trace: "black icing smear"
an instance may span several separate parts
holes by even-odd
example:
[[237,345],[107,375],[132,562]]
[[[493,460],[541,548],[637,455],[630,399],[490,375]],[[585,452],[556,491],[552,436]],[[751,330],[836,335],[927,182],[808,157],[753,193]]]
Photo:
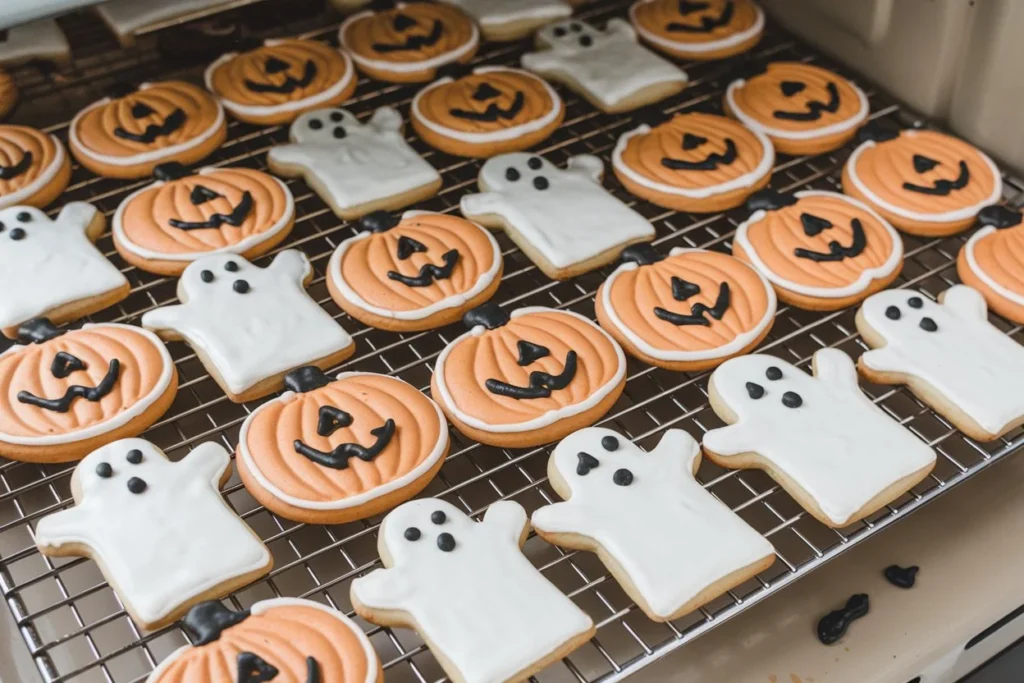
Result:
[[491,103],[483,112],[479,112],[455,108],[449,110],[450,114],[455,117],[471,121],[484,122],[496,122],[500,120],[510,121],[516,118],[521,112],[525,105],[525,94],[518,90],[512,104],[507,108],[502,108],[496,103]]
[[[687,24],[680,22],[670,22],[666,27],[667,32],[692,33],[710,33],[719,28],[728,26],[732,21],[735,10],[735,6],[733,0],[727,0],[719,17],[703,16],[699,24]],[[684,16],[710,8],[710,3],[706,2],[687,0],[680,0],[678,7],[679,14]]]
[[206,601],[197,604],[191,608],[181,622],[182,626],[187,633],[194,646],[198,647],[218,640],[225,630],[240,623],[250,616],[249,610],[237,611],[230,610],[218,601]]
[[680,314],[669,311],[661,307],[655,307],[654,312],[657,318],[677,326],[697,325],[710,326],[711,322],[704,315],[709,314],[716,320],[721,320],[730,307],[731,299],[729,283],[723,282],[720,286],[719,293],[713,308],[701,303],[694,304],[689,315]]
[[372,233],[380,233],[385,232],[397,226],[400,222],[399,218],[384,210],[379,210],[370,213],[362,217],[359,222],[361,228]]
[[23,151],[21,160],[16,164],[9,166],[0,166],[0,180],[12,180],[26,173],[32,166],[34,158],[31,151]]
[[530,374],[528,386],[524,387],[513,385],[493,378],[486,380],[485,385],[491,393],[520,400],[550,397],[552,391],[564,389],[574,379],[577,369],[577,353],[570,350],[567,354],[563,370],[558,376],[542,371],[534,371]]
[[577,454],[578,462],[576,472],[579,476],[585,476],[589,474],[592,469],[599,467],[600,463],[595,457],[585,452],[581,452]]
[[829,100],[826,104],[818,101],[809,101],[806,105],[806,111],[801,112],[781,111],[774,111],[773,116],[778,119],[803,122],[811,122],[819,120],[825,112],[830,113],[834,113],[838,111],[841,103],[839,91],[835,83],[830,81],[826,87],[829,94]]
[[798,200],[793,194],[779,192],[773,189],[764,189],[755,193],[747,200],[746,205],[747,210],[751,212],[762,211],[769,211],[778,210],[796,204]]
[[847,602],[843,609],[833,611],[822,617],[817,626],[817,634],[820,641],[826,645],[834,644],[845,634],[853,621],[866,615],[869,610],[869,595],[861,593],[853,595]]
[[955,191],[961,190],[969,184],[970,180],[970,172],[966,162],[962,160],[958,163],[959,171],[958,177],[954,180],[942,179],[937,180],[930,186],[920,185],[908,182],[904,182],[902,186],[905,190],[932,196],[947,196]]
[[241,226],[253,209],[254,203],[252,195],[249,191],[245,191],[237,206],[228,214],[214,213],[206,220],[197,222],[184,221],[174,218],[169,219],[169,223],[172,227],[183,230],[216,229],[226,223],[234,227]]
[[385,449],[393,437],[396,429],[395,420],[388,418],[383,425],[370,431],[376,439],[374,444],[368,448],[356,443],[346,443],[338,445],[330,452],[321,451],[307,445],[300,440],[295,440],[293,444],[296,452],[317,464],[332,469],[347,469],[349,459],[354,457],[366,462],[370,462]]
[[87,367],[83,361],[74,355],[64,351],[60,351],[55,356],[50,368],[51,373],[55,378],[62,379],[66,378],[72,373],[76,371],[83,370]]
[[102,380],[94,387],[87,387],[80,385],[71,385],[60,399],[45,399],[23,390],[16,395],[19,402],[60,413],[66,413],[76,398],[84,398],[91,402],[98,402],[112,391],[118,379],[121,365],[117,359],[112,359],[109,363],[108,370]]
[[[439,20],[435,20],[432,28],[429,34],[408,36],[404,42],[399,44],[377,43],[372,44],[372,48],[379,53],[390,53],[404,51],[418,51],[426,47],[432,47],[441,39],[444,33],[443,23]],[[402,31],[416,25],[415,20],[411,25],[405,24],[405,28],[398,28],[399,21],[402,17],[409,18],[399,14],[395,22],[395,30]]]
[[254,653],[248,652],[239,652],[236,659],[237,675],[235,683],[265,683],[273,680],[277,677],[279,670]]
[[399,237],[397,245],[397,256],[399,260],[406,260],[414,253],[422,253],[428,250],[425,245],[411,237],[403,235]]
[[287,390],[297,393],[306,393],[323,387],[330,383],[331,379],[319,368],[315,366],[303,366],[287,373],[284,378],[284,384]]
[[[738,154],[735,142],[730,138],[725,138],[726,149],[724,153],[711,153],[704,159],[700,161],[686,161],[664,156],[660,162],[663,166],[672,170],[685,171],[713,171],[722,166],[727,166],[732,164],[736,161]],[[683,150],[687,149],[684,143]]]
[[245,79],[244,84],[250,91],[257,93],[290,94],[297,90],[308,87],[316,76],[318,72],[316,64],[311,60],[307,60],[303,70],[303,75],[297,79],[289,74],[281,84],[258,83],[249,79]]
[[621,254],[621,258],[622,262],[627,263],[631,262],[640,265],[652,265],[663,260],[666,257],[656,251],[650,243],[641,243],[629,246],[624,249]]
[[178,162],[165,162],[154,167],[153,175],[156,180],[161,181],[168,182],[186,177],[193,174],[186,166]]
[[324,437],[329,437],[339,429],[346,427],[352,424],[353,420],[352,416],[345,411],[333,406],[329,406],[325,405],[320,407],[318,414],[318,418],[317,435]]
[[793,251],[798,258],[804,258],[816,262],[838,262],[848,258],[855,258],[863,252],[867,245],[867,240],[861,221],[855,218],[851,220],[852,240],[850,246],[844,246],[836,240],[829,241],[829,253],[819,252],[802,248],[797,248]]
[[481,325],[490,330],[496,329],[506,324],[510,321],[510,317],[508,313],[496,303],[492,302],[488,302],[466,312],[462,318],[462,322],[467,328],[471,329],[479,325]]
[[833,222],[806,212],[801,214],[800,218],[805,235],[813,238],[825,230],[833,227]]
[[520,339],[517,344],[519,355],[517,362],[519,366],[527,366],[539,359],[550,355],[550,351],[547,347]]
[[116,137],[144,144],[151,144],[159,138],[168,136],[176,132],[184,125],[187,120],[186,112],[182,108],[177,108],[167,116],[161,124],[149,124],[142,133],[132,133],[121,127],[116,127],[113,132]]
[[857,139],[858,143],[871,142],[883,142],[892,140],[898,138],[901,134],[900,130],[880,124],[876,121],[867,124],[860,129],[857,134]]
[[885,567],[884,574],[885,578],[892,584],[900,588],[909,589],[914,587],[919,570],[919,566],[910,566],[905,568],[895,564]]
[[1003,229],[1020,225],[1024,219],[1024,215],[1020,211],[1006,206],[998,205],[990,205],[980,210],[978,214],[978,220],[980,224],[987,226],[992,226],[998,229]]
[[21,324],[17,329],[17,338],[19,343],[25,345],[36,343],[42,343],[50,340],[62,335],[64,331],[55,326],[48,318],[37,318]]
[[458,250],[452,249],[443,255],[444,266],[432,264],[424,264],[416,276],[407,276],[395,271],[387,272],[388,278],[410,287],[424,287],[429,286],[438,280],[449,279],[458,263],[460,256]]

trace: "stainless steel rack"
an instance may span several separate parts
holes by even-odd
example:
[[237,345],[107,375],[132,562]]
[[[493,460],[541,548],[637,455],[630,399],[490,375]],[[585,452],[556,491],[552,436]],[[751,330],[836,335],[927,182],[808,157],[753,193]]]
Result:
[[[870,518],[843,530],[831,530],[814,521],[764,473],[727,471],[705,461],[698,475],[703,484],[772,541],[779,557],[771,569],[692,614],[669,624],[653,624],[639,612],[592,554],[560,551],[535,537],[526,542],[526,553],[561,589],[592,614],[600,629],[592,642],[537,676],[538,681],[618,681],[771,595],[1018,448],[1024,441],[1019,431],[988,445],[970,441],[902,388],[864,386],[877,403],[939,451],[939,464],[925,482]],[[47,466],[0,461],[0,590],[45,681],[138,681],[186,639],[176,627],[144,634],[130,620],[93,562],[84,559],[50,560],[36,552],[30,531],[39,518],[70,503],[69,479],[74,465]],[[227,500],[269,544],[277,562],[272,574],[228,598],[237,609],[274,595],[310,597],[350,613],[349,581],[379,564],[374,537],[380,517],[340,526],[307,526],[278,518],[257,505],[235,478],[226,490]],[[142,37],[133,49],[121,50],[100,22],[84,13],[61,20],[76,53],[72,65],[59,71],[30,64],[14,73],[22,89],[22,104],[12,120],[44,127],[65,139],[72,114],[118,83],[182,77],[199,83],[202,65],[173,65],[159,55],[156,35]],[[343,368],[396,374],[427,392],[433,360],[461,326],[403,335],[367,328],[341,313],[326,292],[323,274],[333,247],[354,232],[299,180],[288,182],[297,200],[298,225],[284,246],[304,249],[318,271],[310,293],[356,337],[359,351]],[[549,449],[505,450],[478,445],[453,430],[451,455],[426,493],[443,497],[476,516],[497,499],[515,499],[530,511],[554,498],[544,476]],[[666,428],[683,428],[696,437],[720,424],[706,402],[706,375],[677,374],[631,361],[625,393],[602,423],[651,448]],[[177,459],[201,441],[216,440],[233,449],[241,422],[258,403],[236,405],[227,400],[186,345],[170,345],[183,384],[170,412],[144,435]],[[752,54],[722,62],[685,65],[693,81],[684,93],[651,108],[657,111],[720,110],[723,88],[736,75],[775,59],[813,62],[848,73],[772,24]],[[548,305],[593,316],[593,295],[610,268],[563,282],[550,282],[501,234],[506,273],[496,299],[505,306]],[[762,349],[804,365],[816,349],[833,345],[856,357],[864,350],[853,325],[853,309],[825,315],[784,307]],[[635,124],[632,115],[606,116],[561,87],[568,108],[564,126],[538,150],[559,162],[576,153],[597,154],[607,162],[616,138]],[[605,184],[656,224],[660,250],[682,245],[727,248],[744,210],[711,216],[669,212],[628,196],[612,177]],[[915,286],[934,296],[955,282],[954,258],[966,237],[936,240],[905,237],[906,263],[897,286]],[[444,674],[419,639],[409,631],[364,625],[385,665],[387,681],[436,681]],[[99,245],[133,282],[131,297],[93,319],[136,322],[141,313],[175,298],[175,280],[148,275],[126,265],[113,249],[108,232]],[[836,189],[849,148],[817,157],[779,157],[771,185],[781,189]],[[264,169],[266,149],[287,139],[284,127],[260,128],[232,121],[228,141],[208,162],[214,165],[241,165]],[[409,133],[412,144],[444,174],[444,191],[417,208],[453,212],[462,193],[474,190],[479,163],[434,152]],[[76,166],[71,185],[60,201],[91,200],[109,216],[127,194],[143,183],[101,179]],[[405,115],[417,87],[380,84],[363,78],[348,107],[363,117],[382,104],[397,106]],[[902,125],[927,125],[864,82],[874,117]],[[326,15],[278,27],[277,35],[302,34],[332,41],[339,18]],[[526,44],[485,45],[476,63],[515,64]],[[625,13],[628,0],[604,0],[589,5],[579,14],[598,23]],[[1006,199],[1020,204],[1024,182],[1006,177]],[[1024,342],[1020,328],[993,317],[993,322]],[[811,624],[794,631],[794,637],[813,637]]]

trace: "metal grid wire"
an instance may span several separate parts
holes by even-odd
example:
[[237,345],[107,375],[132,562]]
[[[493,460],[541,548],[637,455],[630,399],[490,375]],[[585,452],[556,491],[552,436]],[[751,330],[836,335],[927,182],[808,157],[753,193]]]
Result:
[[[595,639],[536,678],[541,681],[612,681],[621,679],[768,596],[1014,450],[1024,441],[1020,431],[985,446],[969,440],[901,388],[864,386],[876,403],[938,450],[939,463],[927,481],[871,517],[846,529],[830,530],[813,519],[761,471],[726,471],[706,461],[699,470],[700,482],[773,542],[779,556],[773,567],[692,614],[669,624],[654,624],[636,609],[592,553],[562,551],[532,536],[524,550],[533,562],[600,624]],[[92,561],[44,558],[35,550],[30,530],[41,517],[70,504],[69,478],[74,465],[49,466],[4,462],[0,464],[0,588],[39,670],[47,681],[140,681],[161,660],[186,640],[176,627],[145,634],[133,624]],[[277,562],[272,574],[228,598],[236,609],[276,595],[309,597],[350,613],[349,581],[379,564],[374,538],[380,518],[336,526],[303,525],[281,519],[256,504],[235,477],[225,491],[228,501],[267,542]],[[80,14],[62,20],[77,55],[72,66],[58,71],[29,66],[16,71],[24,101],[14,121],[43,126],[65,139],[69,117],[116,82],[176,77],[199,82],[201,66],[172,67],[158,54],[154,35],[123,51],[95,19]],[[343,369],[394,374],[427,391],[433,362],[447,343],[462,332],[460,324],[424,333],[400,334],[367,328],[340,312],[327,293],[323,274],[333,248],[355,232],[300,181],[292,180],[299,220],[285,247],[307,252],[318,274],[309,291],[357,339],[358,351]],[[451,455],[425,495],[441,496],[477,517],[496,499],[514,499],[530,511],[556,499],[545,479],[549,448],[507,450],[482,446],[453,431]],[[667,428],[684,428],[696,437],[721,424],[707,404],[707,375],[669,372],[630,360],[626,392],[601,423],[651,449]],[[181,390],[170,412],[144,435],[177,460],[198,443],[213,439],[233,450],[241,422],[258,403],[235,405],[226,399],[187,345],[170,344],[181,379]],[[772,60],[800,60],[847,72],[771,24],[764,39],[750,55],[723,62],[686,65],[692,81],[685,92],[654,107],[662,113],[697,109],[720,113],[723,88],[738,73]],[[507,307],[542,305],[571,310],[593,318],[593,295],[612,267],[564,282],[551,282],[501,234],[506,273],[495,300]],[[762,349],[806,367],[817,348],[838,347],[855,357],[865,349],[853,325],[854,310],[820,315],[783,306]],[[616,137],[636,124],[630,115],[606,116],[561,87],[568,108],[564,125],[538,150],[559,164],[575,153],[597,154],[607,162]],[[727,248],[744,210],[697,216],[664,210],[627,195],[612,177],[604,184],[655,223],[662,252],[677,246]],[[437,681],[444,674],[415,633],[362,623],[385,664],[387,681]],[[916,286],[933,297],[955,282],[954,260],[965,236],[937,240],[906,237],[906,264],[897,286]],[[175,300],[175,279],[152,276],[127,266],[114,250],[108,232],[98,244],[132,281],[132,296],[94,320],[137,322],[142,312]],[[850,148],[814,157],[779,157],[771,185],[779,190],[839,189],[839,172]],[[265,169],[265,151],[288,138],[285,127],[263,128],[231,122],[228,141],[209,162]],[[462,194],[473,191],[480,162],[455,158],[431,150],[410,134],[410,143],[444,174],[444,191],[417,209],[454,211]],[[100,179],[77,167],[62,201],[88,200],[110,215],[126,195],[144,183]],[[405,116],[417,86],[384,85],[363,79],[348,106],[363,119],[379,105],[397,106]],[[303,34],[333,40],[338,18],[325,15],[278,27],[277,35]],[[906,126],[923,124],[868,84],[873,117]],[[474,63],[515,64],[526,45],[486,45]],[[590,4],[580,15],[599,23],[625,14],[626,0]],[[1024,185],[1007,177],[1007,199],[1018,204]],[[993,318],[994,323],[1024,341],[1019,328]],[[810,625],[796,637],[812,637]]]

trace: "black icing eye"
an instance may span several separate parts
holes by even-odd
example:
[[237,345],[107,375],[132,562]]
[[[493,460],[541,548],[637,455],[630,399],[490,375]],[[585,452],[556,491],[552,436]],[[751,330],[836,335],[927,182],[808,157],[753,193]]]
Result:
[[16,217],[18,221],[24,223],[30,223],[33,219],[32,215],[28,212],[19,212]]
[[764,396],[765,392],[764,388],[760,385],[753,382],[747,382],[745,386],[746,386],[747,391],[750,398],[756,400],[761,398]]
[[416,21],[414,19],[403,13],[398,13],[393,20],[393,27],[395,31],[403,32],[417,25]]
[[521,174],[516,168],[511,167],[506,170],[506,179],[511,182],[516,182],[521,178]]
[[444,524],[447,519],[446,514],[442,511],[438,510],[431,514],[431,522],[436,525]]
[[592,36],[584,35],[579,38],[579,42],[580,46],[585,47],[583,48],[591,47],[593,43]]
[[528,161],[528,167],[533,170],[540,170],[543,166],[543,161],[538,157],[531,157]]
[[920,328],[928,332],[936,332],[938,329],[936,322],[932,319],[928,317],[923,317],[919,324]]
[[766,378],[772,381],[776,381],[782,378],[783,374],[780,368],[774,366],[770,366],[766,371]]
[[539,177],[534,178],[533,183],[534,187],[539,191],[543,191],[549,188],[550,184],[546,178],[542,176],[537,176]]
[[912,308],[917,309],[921,309],[923,306],[923,301],[921,297],[914,296],[907,300],[908,305]]
[[74,355],[64,351],[60,351],[55,356],[50,368],[51,374],[55,377],[61,379],[65,378],[74,372],[87,369],[87,367],[83,361]]
[[343,126],[336,126],[333,131],[333,137],[336,139],[344,139],[347,134]]
[[475,101],[484,101],[501,96],[501,92],[491,85],[485,82],[477,87],[472,96]]
[[147,483],[143,479],[136,477],[131,477],[127,483],[127,487],[130,492],[134,494],[142,494],[147,488]]
[[314,130],[318,130],[322,129],[324,124],[321,120],[315,118],[308,121],[308,126]]
[[562,38],[567,34],[567,30],[563,27],[559,26],[554,28],[553,33],[555,37]]
[[113,475],[113,471],[112,467],[109,463],[105,462],[100,462],[96,467],[95,471],[98,476],[105,479],[109,478]]
[[215,277],[213,272],[209,270],[202,270],[200,276],[202,281],[206,283],[210,283],[214,281]]
[[629,486],[633,481],[633,475],[630,470],[623,468],[615,471],[613,475],[613,483],[619,486]]
[[131,109],[131,115],[137,119],[143,118],[153,114],[156,112],[149,106],[142,102],[136,102]]
[[792,97],[806,89],[806,84],[796,81],[783,81],[780,85],[781,92],[787,97]]
[[9,235],[11,240],[18,241],[24,239],[26,233],[21,227],[10,230]]
[[343,121],[344,116],[341,112],[335,111],[330,114],[329,117],[331,121],[337,123]]
[[912,161],[916,172],[920,174],[926,173],[939,165],[939,162],[926,156],[918,154],[915,154]]
[[571,31],[577,33],[581,32],[583,28],[582,25],[576,22],[572,22],[569,27]]
[[585,452],[580,452],[578,455],[578,462],[576,471],[579,476],[587,476],[591,470],[599,466],[599,461],[591,455]]
[[290,65],[286,62],[274,56],[271,56],[266,59],[264,67],[267,74],[273,74],[289,69]]
[[137,449],[131,449],[126,455],[126,459],[128,463],[135,465],[140,464],[143,460],[143,454],[141,450]]
[[602,438],[601,444],[604,449],[608,451],[616,451],[619,447],[619,442],[617,438],[609,435]]
[[442,533],[437,538],[437,542],[438,548],[444,552],[450,552],[454,550],[456,546],[455,538],[450,533]]
[[895,306],[888,306],[885,311],[885,315],[888,319],[893,320],[899,320],[901,317],[901,312],[899,308]]
[[226,262],[224,267],[226,271],[231,272],[237,272],[240,268],[237,263],[232,261]]
[[233,290],[237,293],[244,294],[250,291],[250,286],[248,282],[242,279],[234,281],[232,286]]
[[0,223],[0,232],[3,232],[4,228],[5,230],[5,225],[1,222]]
[[782,401],[783,405],[789,408],[799,408],[802,404],[802,398],[795,392],[788,391],[783,394]]
[[418,541],[421,537],[421,533],[419,529],[415,527],[410,527],[405,530],[404,535],[405,539],[409,541]]

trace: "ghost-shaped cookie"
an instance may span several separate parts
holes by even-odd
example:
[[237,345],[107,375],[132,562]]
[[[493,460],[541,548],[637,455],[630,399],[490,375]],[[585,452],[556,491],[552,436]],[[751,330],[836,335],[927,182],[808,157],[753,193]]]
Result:
[[314,274],[306,255],[296,250],[286,250],[277,255],[269,266],[261,269],[238,255],[218,254],[198,259],[187,267],[178,283],[178,294],[181,304],[161,307],[143,314],[142,325],[168,340],[184,339],[193,347],[210,373],[233,401],[241,402],[260,397],[283,387],[283,375],[304,364],[327,368],[349,357],[356,350],[351,336],[305,292],[304,285]]
[[154,629],[171,622],[197,601],[216,598],[241,587],[269,571],[273,563],[269,550],[223,500],[219,490],[231,475],[229,452],[214,442],[203,443],[178,462],[171,462],[159,448],[140,438],[117,440],[91,453],[76,466],[71,483],[75,505],[42,518],[35,529],[35,542],[43,554],[53,556],[87,556],[94,559],[134,620],[145,629]]
[[18,65],[36,59],[62,63],[68,62],[70,57],[70,49],[67,39],[55,20],[48,18],[12,27],[0,33],[0,65]]
[[410,626],[418,631],[452,679],[475,683],[497,683],[509,680],[523,680],[557,658],[566,655],[594,635],[593,620],[545,578],[521,552],[529,529],[524,508],[510,500],[492,503],[479,524],[450,503],[436,499],[419,499],[402,504],[386,516],[379,531],[378,548],[385,567],[353,581],[350,593],[357,614],[376,624]]
[[605,189],[601,183],[604,170],[603,162],[593,155],[571,156],[566,169],[560,169],[542,157],[525,153],[510,153],[491,158],[482,166],[478,181],[482,193],[464,195],[461,200],[461,211],[464,216],[488,227],[505,229],[516,244],[552,279],[566,279],[602,266],[615,259],[624,246],[654,238],[655,230],[648,221]]
[[694,439],[682,429],[667,430],[655,450],[648,453],[610,429],[591,427],[573,433],[556,447],[547,465],[551,483],[564,501],[535,510],[531,522],[540,535],[554,544],[596,551],[625,589],[650,618],[657,621],[670,621],[713,599],[770,566],[775,559],[772,545],[693,478],[700,462],[700,448]]
[[527,36],[536,28],[554,20],[569,17],[572,13],[572,7],[563,0],[442,0],[443,2],[456,6],[478,22],[486,39],[499,41],[514,40]]
[[708,390],[713,410],[729,425],[706,433],[702,444],[706,454],[722,467],[766,469],[801,505],[824,524],[837,528],[849,525],[896,499],[924,478],[935,465],[935,451],[883,411],[860,390],[853,361],[841,350],[824,348],[813,355],[813,376],[785,361],[770,355],[757,354],[738,357],[725,362],[711,376]]
[[376,110],[371,119],[365,123],[361,122],[350,112],[344,109],[318,109],[301,115],[290,127],[290,143],[273,147],[268,154],[268,164],[275,173],[288,177],[303,176],[340,218],[350,220],[376,210],[398,209],[434,195],[443,183],[439,173],[415,152],[402,135],[402,121],[398,112],[387,106]]
[[573,19],[550,24],[539,30],[535,39],[540,51],[525,54],[522,58],[522,66],[551,79],[560,81],[577,91],[602,110],[613,113],[627,111],[668,97],[681,91],[687,83],[687,76],[681,69],[639,44],[636,32],[627,21],[615,18],[608,21],[603,31],[585,22]]
[[25,206],[16,206],[0,210],[0,318],[0,328],[8,337],[14,337],[19,324],[38,317],[48,317],[55,323],[65,322],[100,310],[125,298],[131,288],[122,273],[92,244],[104,230],[105,219],[90,203],[72,202],[64,206],[56,218],[52,219],[39,209]]
[[1024,347],[988,322],[986,301],[977,290],[964,285],[956,285],[945,291],[938,303],[913,290],[885,290],[869,297],[861,307],[856,320],[858,330],[873,349],[863,354],[858,361],[859,369],[870,381],[885,384],[907,384],[916,395],[973,438],[985,441],[993,440],[1024,422]]

